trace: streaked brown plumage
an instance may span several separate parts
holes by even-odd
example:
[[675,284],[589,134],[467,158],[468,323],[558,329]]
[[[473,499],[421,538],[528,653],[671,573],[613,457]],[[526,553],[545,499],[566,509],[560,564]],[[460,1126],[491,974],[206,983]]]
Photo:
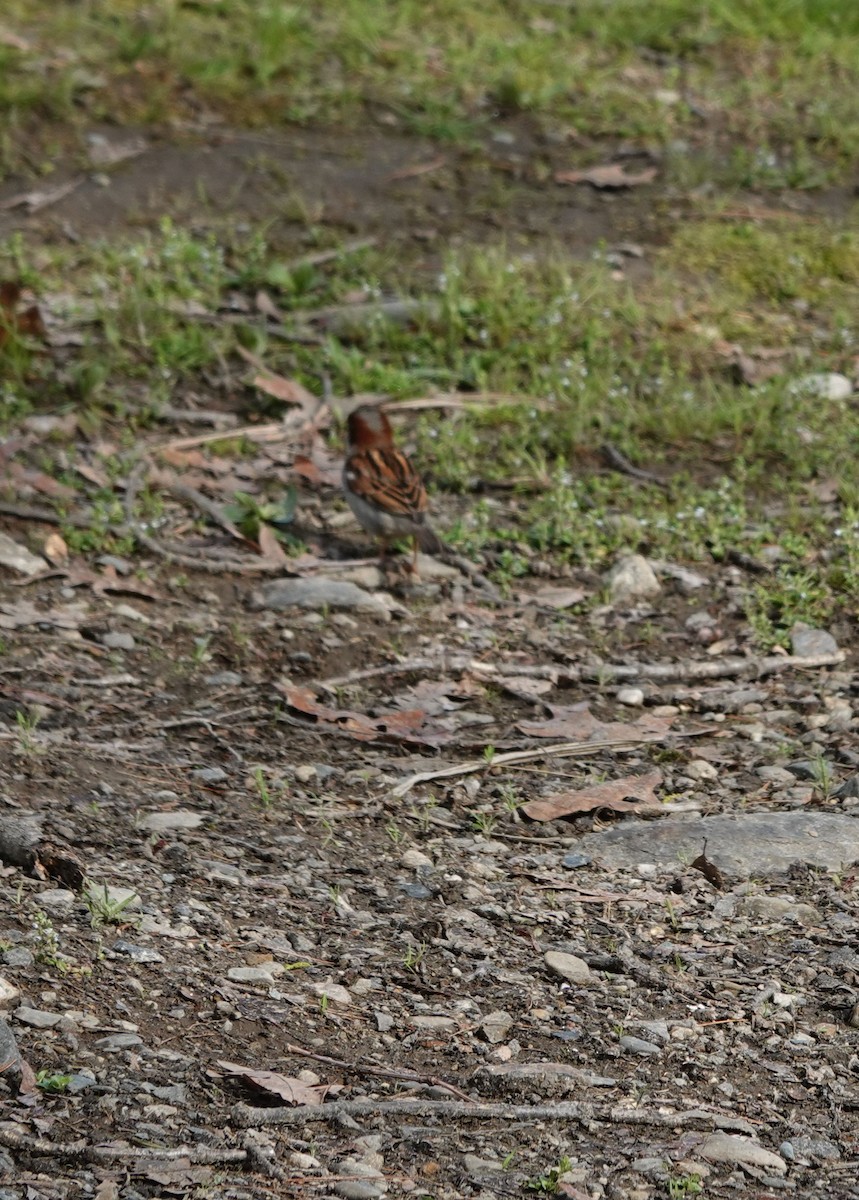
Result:
[[383,538],[410,537],[415,538],[415,556],[419,545],[426,554],[438,553],[442,548],[441,542],[426,521],[427,495],[420,477],[407,457],[394,445],[391,427],[387,417],[378,407],[364,406],[350,414],[347,425],[348,437],[348,450],[343,472],[343,486],[347,501],[356,517],[365,530],[374,536]]

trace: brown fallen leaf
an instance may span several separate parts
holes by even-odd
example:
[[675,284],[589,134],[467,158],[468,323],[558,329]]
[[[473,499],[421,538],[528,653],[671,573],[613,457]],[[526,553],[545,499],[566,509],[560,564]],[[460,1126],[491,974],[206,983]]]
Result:
[[555,172],[554,178],[557,183],[566,184],[587,183],[596,188],[609,190],[629,188],[651,183],[657,176],[657,167],[648,167],[636,173],[628,173],[622,163],[612,163],[581,170]]
[[700,871],[716,890],[722,890],[724,886],[724,880],[717,866],[706,857],[706,849],[707,843],[705,838],[702,852],[690,865],[692,869]]
[[253,1087],[279,1097],[289,1104],[297,1106],[317,1106],[323,1103],[324,1099],[330,1088],[327,1084],[309,1085],[295,1077],[287,1076],[277,1072],[242,1066],[231,1062],[218,1060],[217,1065],[230,1074],[239,1076]]
[[17,310],[22,293],[22,286],[16,281],[0,281],[0,347],[2,347],[13,334],[35,337],[44,340],[48,335],[38,305],[32,305],[20,312]]
[[662,807],[653,790],[662,782],[662,772],[655,771],[643,776],[632,776],[561,793],[525,804],[520,811],[535,821],[547,821],[600,808],[637,815],[647,812],[661,811]]
[[258,545],[262,556],[270,561],[284,564],[288,563],[288,557],[283,547],[272,528],[264,523],[260,523],[257,538]]
[[288,708],[322,727],[329,726],[362,741],[383,741],[435,747],[451,739],[451,732],[427,724],[427,712],[422,709],[383,712],[373,718],[356,711],[335,709],[320,703],[309,689],[277,684],[277,689],[285,696]]
[[628,739],[652,740],[666,734],[672,723],[672,718],[656,716],[646,713],[633,723],[615,722],[601,722],[590,713],[587,701],[571,706],[546,705],[552,716],[546,721],[519,721],[516,727],[521,733],[532,737],[587,741],[595,743]]

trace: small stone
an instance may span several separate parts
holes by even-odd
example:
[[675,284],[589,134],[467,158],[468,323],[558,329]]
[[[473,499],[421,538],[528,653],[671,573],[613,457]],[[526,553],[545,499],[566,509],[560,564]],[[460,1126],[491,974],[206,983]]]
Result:
[[118,1033],[99,1039],[95,1043],[96,1047],[106,1052],[114,1052],[139,1046],[143,1044],[143,1040],[137,1033]]
[[22,1024],[41,1029],[54,1028],[62,1019],[62,1015],[35,1009],[26,1006],[22,1006],[14,1011],[14,1018]]
[[352,1004],[352,998],[348,990],[344,987],[331,980],[327,980],[312,985],[312,989],[316,995],[323,997],[332,1002],[347,1005]]
[[188,810],[177,809],[172,811],[151,813],[144,816],[140,822],[140,827],[153,832],[160,832],[175,829],[195,829],[202,825],[205,819],[205,815]]
[[378,1200],[388,1192],[388,1185],[379,1167],[358,1158],[344,1158],[338,1165],[338,1174],[345,1176],[364,1176],[359,1179],[342,1179],[332,1184],[332,1190],[346,1200]]
[[708,1136],[695,1152],[711,1162],[744,1163],[774,1171],[781,1175],[788,1169],[784,1159],[746,1137],[718,1132]]
[[399,890],[410,898],[417,900],[427,900],[432,898],[434,894],[432,890],[424,884],[420,882],[407,882],[399,885]]
[[401,858],[401,862],[404,867],[418,871],[432,869],[434,865],[432,859],[420,850],[414,849],[408,849],[403,854]]
[[31,576],[45,570],[48,564],[44,559],[33,554],[24,546],[16,542],[10,537],[4,533],[0,533],[0,567],[4,567],[26,576]]
[[230,981],[251,983],[272,984],[277,976],[283,973],[284,969],[282,964],[273,961],[256,966],[238,967],[229,968],[225,974]]
[[661,594],[661,586],[651,566],[643,556],[636,554],[623,557],[609,572],[606,578],[612,602],[623,603],[634,600],[651,598]]
[[376,1025],[377,1031],[381,1033],[387,1033],[393,1028],[395,1023],[393,1017],[389,1014],[379,1011],[375,1011],[373,1015]]
[[703,759],[697,759],[689,763],[685,768],[685,774],[692,779],[701,781],[718,779],[719,773],[717,769],[709,762]]
[[316,779],[317,774],[316,767],[311,764],[300,764],[295,769],[294,774],[298,783],[305,785]]
[[808,926],[817,924],[821,921],[820,913],[811,905],[797,901],[790,897],[778,896],[752,896],[744,898],[739,904],[737,911],[743,915],[760,920],[775,922],[794,920],[800,924]]
[[463,1158],[464,1169],[471,1175],[480,1175],[503,1170],[503,1164],[497,1160],[485,1159],[473,1154],[466,1153]]
[[65,889],[54,889],[39,894],[37,901],[40,906],[54,913],[65,913],[72,909],[77,901],[75,893]]
[[0,1006],[4,1006],[9,1004],[13,1000],[20,994],[20,990],[3,977],[0,977]]
[[480,1029],[487,1041],[493,1045],[504,1041],[513,1025],[514,1020],[510,1013],[503,1010],[498,1010],[490,1013],[481,1022]]
[[643,689],[636,687],[623,687],[618,690],[616,697],[619,703],[631,707],[640,707],[644,704],[645,696]]
[[544,960],[549,970],[567,980],[582,986],[591,986],[594,981],[589,967],[582,959],[575,955],[550,950],[545,953]]
[[592,864],[592,859],[588,856],[578,852],[570,852],[563,857],[562,862],[562,866],[569,869],[577,869]]
[[211,674],[205,676],[205,683],[211,687],[239,687],[243,682],[243,678],[240,673],[233,671],[227,670]]
[[206,767],[193,769],[190,773],[191,778],[196,781],[207,784],[216,784],[228,781],[228,773],[221,767]]
[[83,895],[93,904],[119,909],[122,905],[121,911],[126,912],[140,908],[141,902],[140,896],[135,890],[113,885],[99,884],[89,881]]
[[135,639],[131,634],[120,631],[108,631],[102,635],[100,640],[106,648],[116,650],[130,651],[135,649],[136,645]]
[[446,1016],[422,1015],[416,1015],[410,1018],[410,1023],[414,1028],[433,1031],[443,1031],[454,1030],[458,1028],[457,1023],[454,1019]]
[[657,1055],[661,1052],[660,1047],[651,1042],[632,1036],[627,1035],[620,1038],[619,1044],[621,1048],[629,1052],[643,1056]]
[[799,380],[798,387],[807,393],[824,400],[835,402],[844,401],[852,395],[853,387],[850,379],[842,374],[829,372],[808,375]]
[[802,622],[796,622],[791,631],[791,637],[792,653],[797,656],[808,657],[826,656],[836,654],[839,648],[835,639],[828,631],[811,627]]
[[314,610],[329,609],[359,611],[386,620],[390,619],[390,607],[379,595],[368,592],[348,581],[319,578],[277,579],[263,585],[251,595],[251,606],[258,609],[262,608],[279,611],[295,608]]

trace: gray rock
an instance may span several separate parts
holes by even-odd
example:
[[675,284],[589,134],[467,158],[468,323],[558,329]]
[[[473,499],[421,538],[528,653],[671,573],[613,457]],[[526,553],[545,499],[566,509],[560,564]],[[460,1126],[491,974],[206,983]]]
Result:
[[549,970],[567,980],[581,986],[590,986],[595,982],[588,965],[582,959],[575,955],[550,950],[545,953],[544,960]]
[[692,761],[683,768],[683,773],[690,778],[697,781],[711,781],[719,778],[719,772],[709,761],[702,759],[698,759]]
[[786,1172],[787,1164],[780,1156],[766,1149],[747,1137],[717,1132],[708,1136],[695,1152],[703,1158],[713,1162],[744,1163],[759,1167],[782,1174]]
[[128,651],[134,650],[136,646],[135,638],[130,634],[120,631],[108,631],[102,635],[100,640],[105,647],[109,649]]
[[410,1023],[414,1028],[433,1031],[446,1031],[458,1029],[457,1021],[452,1018],[444,1016],[426,1015],[415,1015],[410,1018]]
[[236,687],[241,685],[243,681],[243,677],[240,673],[226,670],[218,673],[210,674],[205,677],[205,683],[211,687]]
[[266,985],[272,984],[276,976],[282,974],[284,969],[282,964],[273,961],[255,966],[229,968],[226,973],[228,979],[235,982],[258,983]]
[[34,575],[46,569],[48,564],[44,559],[33,554],[25,547],[4,533],[0,533],[0,566],[26,576]]
[[832,372],[809,374],[798,381],[798,385],[801,390],[820,399],[836,402],[847,400],[852,394],[853,388],[851,380],[843,374]]
[[773,812],[701,817],[692,815],[651,822],[630,818],[610,828],[583,836],[578,847],[606,867],[632,869],[643,862],[674,866],[680,861],[690,861],[699,856],[704,838],[709,840],[708,856],[724,874],[746,877],[750,874],[784,872],[796,861],[828,869],[836,869],[859,859],[859,820],[836,813]]
[[194,829],[200,827],[205,819],[204,815],[193,811],[177,809],[172,811],[151,813],[144,816],[139,823],[141,828],[154,832],[158,832],[175,829]]
[[118,939],[110,948],[115,953],[124,955],[136,962],[165,962],[164,957],[152,948],[137,945],[123,939]]
[[841,1152],[837,1144],[824,1137],[809,1135],[801,1135],[792,1138],[790,1142],[794,1155],[806,1158],[816,1158],[837,1160],[842,1157]]
[[552,1098],[581,1094],[583,1088],[594,1087],[615,1087],[618,1082],[615,1078],[598,1076],[567,1062],[526,1062],[493,1064],[480,1068],[477,1074],[493,1094],[509,1094],[522,1096],[537,1092],[541,1097]]
[[95,1042],[96,1047],[106,1052],[115,1052],[139,1046],[143,1044],[143,1040],[138,1034],[129,1032],[123,1032],[110,1035]]
[[350,610],[366,613],[387,620],[390,615],[390,607],[376,594],[371,594],[351,582],[321,578],[277,579],[263,585],[252,594],[251,607],[282,611],[292,608],[319,610],[324,608]]
[[228,781],[228,773],[221,767],[206,767],[194,769],[189,773],[193,780],[207,784],[216,784]]
[[4,1019],[0,1018],[0,1073],[18,1068],[21,1060],[15,1036],[10,1026]]
[[0,977],[0,1007],[5,1007],[20,994],[20,989],[3,977]]
[[308,784],[316,779],[317,774],[315,766],[311,764],[300,764],[294,768],[296,781],[304,785]]
[[706,577],[683,566],[662,561],[655,561],[651,564],[655,572],[671,579],[678,583],[682,591],[690,593],[708,585],[709,581]]
[[338,1166],[338,1174],[360,1176],[365,1178],[353,1180],[339,1180],[332,1185],[335,1192],[347,1200],[376,1200],[387,1193],[388,1185],[379,1167],[362,1159],[350,1157],[342,1159]]
[[644,704],[645,696],[643,689],[636,687],[620,687],[616,696],[618,703],[632,707],[639,707]]
[[492,1044],[503,1042],[513,1025],[514,1020],[510,1013],[503,1010],[498,1010],[490,1013],[482,1020],[480,1027],[481,1031],[488,1042]]
[[737,906],[737,911],[742,915],[770,922],[782,922],[789,919],[794,920],[803,925],[811,926],[819,923],[821,919],[820,913],[812,906],[806,903],[798,902],[792,897],[768,895],[744,897]]
[[634,554],[621,558],[608,573],[606,577],[612,603],[624,603],[630,601],[655,597],[662,591],[661,586],[649,562],[642,555]]
[[20,1006],[14,1013],[16,1021],[34,1028],[45,1029],[54,1028],[62,1019],[62,1014],[53,1013],[24,1006]]
[[77,901],[75,893],[65,889],[54,889],[38,894],[37,901],[39,906],[53,913],[60,914],[70,911]]
[[813,628],[802,622],[796,622],[792,628],[791,633],[791,643],[793,655],[812,657],[835,654],[839,649],[836,640],[827,630]]
[[31,951],[24,947],[12,947],[4,952],[2,956],[2,960],[5,965],[13,967],[26,967],[32,965],[34,957]]
[[657,1055],[661,1053],[660,1047],[651,1042],[633,1036],[625,1035],[620,1038],[619,1044],[623,1050],[642,1056],[648,1056]]
[[463,1157],[463,1164],[466,1171],[471,1175],[475,1175],[480,1176],[486,1174],[503,1170],[503,1166],[501,1162],[496,1160],[485,1159],[473,1154],[467,1153]]
[[383,1033],[387,1033],[393,1028],[395,1023],[393,1017],[389,1014],[379,1011],[375,1011],[373,1015],[376,1025],[377,1031]]

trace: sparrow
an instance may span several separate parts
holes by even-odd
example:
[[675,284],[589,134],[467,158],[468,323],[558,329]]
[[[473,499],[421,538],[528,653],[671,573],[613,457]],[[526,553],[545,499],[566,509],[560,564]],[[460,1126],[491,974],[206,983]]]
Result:
[[348,448],[342,479],[346,499],[356,518],[366,531],[387,543],[391,538],[410,537],[414,539],[413,563],[416,562],[418,548],[429,554],[438,554],[444,546],[426,521],[428,503],[425,488],[419,475],[410,461],[394,444],[390,421],[378,407],[362,406],[350,414],[347,424]]

